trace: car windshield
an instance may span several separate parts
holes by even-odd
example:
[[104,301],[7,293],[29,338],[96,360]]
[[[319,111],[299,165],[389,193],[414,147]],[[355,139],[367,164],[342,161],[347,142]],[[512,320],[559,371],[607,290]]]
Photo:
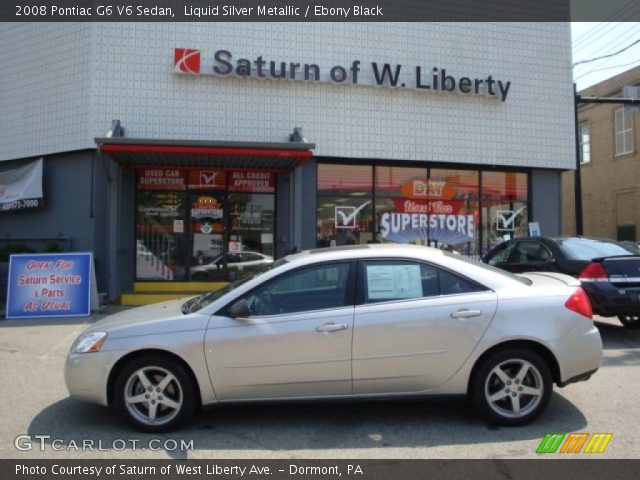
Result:
[[509,278],[523,284],[528,285],[532,284],[531,280],[525,278],[511,273],[493,266],[481,262],[461,255],[451,253],[447,251],[442,252],[446,256],[469,263],[482,268]]
[[612,241],[601,239],[577,238],[568,238],[564,239],[557,239],[555,240],[564,254],[570,259],[583,260],[589,260],[600,257],[618,256],[625,255],[633,255],[634,253],[631,249]]
[[278,261],[261,266],[257,269],[245,274],[235,281],[230,283],[221,289],[211,292],[206,293],[188,300],[182,305],[181,309],[183,314],[191,313],[200,310],[238,287],[267,271],[287,263],[287,259],[283,258]]

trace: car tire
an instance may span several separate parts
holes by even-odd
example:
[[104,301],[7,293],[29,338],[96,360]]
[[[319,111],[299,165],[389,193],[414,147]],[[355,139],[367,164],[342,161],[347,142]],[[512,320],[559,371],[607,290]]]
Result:
[[639,314],[629,315],[618,315],[618,320],[622,323],[624,327],[632,329],[640,329],[640,312]]
[[510,348],[498,351],[490,355],[480,364],[473,377],[470,392],[471,398],[479,411],[490,423],[508,426],[515,426],[527,424],[539,416],[546,408],[550,400],[553,388],[553,379],[548,366],[540,356],[530,350]]
[[117,409],[134,428],[146,432],[166,432],[175,428],[190,417],[196,406],[196,388],[191,378],[180,363],[168,357],[154,354],[141,356],[134,359],[123,368],[116,379],[114,391],[114,403]]

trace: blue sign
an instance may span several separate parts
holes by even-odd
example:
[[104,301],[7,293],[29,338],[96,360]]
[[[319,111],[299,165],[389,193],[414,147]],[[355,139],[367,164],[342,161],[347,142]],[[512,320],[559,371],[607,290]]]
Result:
[[54,254],[26,254],[10,256],[6,314],[6,318],[32,318],[86,316],[90,315],[92,272],[92,253],[56,253]]

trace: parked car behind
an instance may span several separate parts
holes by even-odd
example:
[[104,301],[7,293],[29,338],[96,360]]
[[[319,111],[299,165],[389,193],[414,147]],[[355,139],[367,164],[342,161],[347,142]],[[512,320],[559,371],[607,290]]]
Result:
[[640,328],[640,257],[637,250],[630,246],[608,239],[581,237],[533,237],[510,240],[497,246],[482,259],[485,263],[514,273],[531,272],[556,272],[563,273],[579,278],[591,302],[594,313],[605,317],[616,316],[626,328]]
[[626,240],[622,241],[619,241],[620,244],[637,254],[640,254],[640,243]]
[[66,362],[65,381],[72,397],[104,405],[114,405],[134,427],[153,432],[169,430],[184,420],[200,405],[237,402],[332,398],[409,397],[435,395],[467,395],[491,422],[509,425],[525,424],[540,415],[549,403],[554,383],[560,386],[587,379],[599,368],[602,356],[601,338],[592,321],[590,304],[577,279],[565,275],[532,273],[520,277],[435,248],[386,244],[353,246],[309,251],[287,256],[216,292],[121,312],[90,325],[73,344]]
[[235,253],[231,252],[223,255],[219,255],[211,261],[201,265],[195,265],[190,268],[190,272],[192,280],[208,280],[216,274],[223,270],[225,259],[227,263],[227,269],[232,270],[253,271],[266,265],[273,263],[273,257],[256,252],[250,251],[244,251]]

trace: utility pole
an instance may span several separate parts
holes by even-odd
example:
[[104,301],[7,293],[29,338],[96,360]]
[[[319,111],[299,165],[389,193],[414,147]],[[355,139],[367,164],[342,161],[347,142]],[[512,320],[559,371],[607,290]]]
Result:
[[574,179],[575,210],[576,235],[584,235],[583,220],[582,189],[581,180],[581,153],[580,138],[578,118],[578,109],[580,104],[619,104],[640,106],[640,99],[630,98],[594,97],[583,97],[577,93],[577,86],[574,82],[574,106],[575,128],[576,164]]

